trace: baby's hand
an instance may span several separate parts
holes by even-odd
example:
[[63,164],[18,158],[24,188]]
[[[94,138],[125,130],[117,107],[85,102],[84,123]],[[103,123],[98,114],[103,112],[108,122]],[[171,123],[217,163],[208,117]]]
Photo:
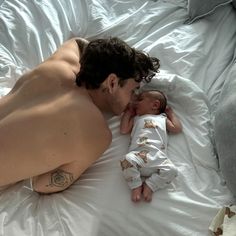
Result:
[[129,103],[124,112],[127,113],[131,114],[129,115],[131,116],[135,116],[136,115],[136,111],[135,107],[133,103]]
[[172,114],[173,112],[172,108],[168,106],[167,106],[165,110],[166,115],[168,116],[168,114]]

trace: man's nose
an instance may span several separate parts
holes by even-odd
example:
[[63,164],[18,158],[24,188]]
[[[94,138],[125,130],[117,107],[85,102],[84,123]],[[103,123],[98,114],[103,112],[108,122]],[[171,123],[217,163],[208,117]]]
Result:
[[136,103],[138,99],[138,96],[135,94],[133,94],[131,98],[131,102],[134,103]]

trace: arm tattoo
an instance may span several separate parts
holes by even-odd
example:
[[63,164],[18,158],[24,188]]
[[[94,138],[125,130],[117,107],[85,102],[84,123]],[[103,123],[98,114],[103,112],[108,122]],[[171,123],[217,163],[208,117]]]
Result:
[[46,186],[55,187],[64,188],[68,187],[73,183],[74,179],[73,174],[69,172],[64,171],[60,169],[58,169],[51,173],[50,183]]

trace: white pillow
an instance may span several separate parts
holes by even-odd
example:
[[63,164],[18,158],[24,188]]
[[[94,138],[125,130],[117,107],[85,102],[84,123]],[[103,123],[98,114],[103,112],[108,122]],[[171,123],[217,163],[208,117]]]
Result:
[[187,7],[189,18],[185,23],[191,24],[192,23],[196,20],[206,16],[214,12],[218,7],[223,6],[232,2],[232,0],[188,0],[188,5]]
[[215,120],[215,138],[218,155],[219,158],[220,168],[224,177],[229,188],[233,193],[236,197],[236,92],[235,94],[236,88],[236,62],[235,60],[227,77],[221,93],[218,107],[216,111]]

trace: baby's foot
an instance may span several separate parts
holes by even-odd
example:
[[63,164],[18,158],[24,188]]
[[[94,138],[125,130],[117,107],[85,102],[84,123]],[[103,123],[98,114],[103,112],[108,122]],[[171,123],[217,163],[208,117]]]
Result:
[[143,197],[146,202],[150,202],[152,200],[152,196],[153,192],[150,187],[146,184],[144,184],[143,187]]
[[141,198],[142,186],[140,186],[134,189],[132,189],[131,196],[132,201],[137,202],[141,200]]

